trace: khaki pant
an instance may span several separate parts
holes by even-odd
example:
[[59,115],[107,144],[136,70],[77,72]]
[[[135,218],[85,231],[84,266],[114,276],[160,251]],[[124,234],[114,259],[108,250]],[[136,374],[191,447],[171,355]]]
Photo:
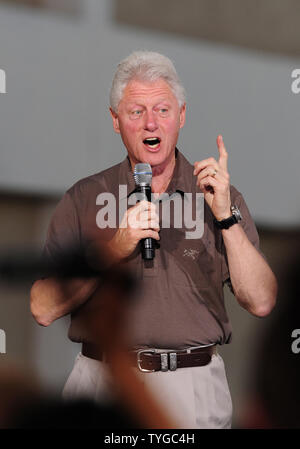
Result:
[[[147,373],[143,373],[134,368],[143,382],[161,405],[178,424],[178,428],[231,428],[232,404],[223,361],[220,354],[212,355],[212,361],[205,366],[178,369],[174,371]],[[112,398],[113,386],[107,367],[104,363],[85,357],[80,352],[76,358],[74,367],[67,381],[63,391],[63,398],[68,399],[91,398],[103,402],[108,401]]]

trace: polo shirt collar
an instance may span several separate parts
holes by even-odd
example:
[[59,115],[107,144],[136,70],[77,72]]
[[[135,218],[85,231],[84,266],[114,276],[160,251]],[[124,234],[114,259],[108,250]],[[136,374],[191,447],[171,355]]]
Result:
[[[177,192],[183,193],[191,191],[191,172],[193,168],[192,166],[178,149],[176,147],[175,152],[176,162],[173,174],[170,182],[166,192],[170,194]],[[128,193],[129,197],[136,189],[136,187],[130,162],[128,155],[120,165],[119,178],[119,184],[127,185]]]

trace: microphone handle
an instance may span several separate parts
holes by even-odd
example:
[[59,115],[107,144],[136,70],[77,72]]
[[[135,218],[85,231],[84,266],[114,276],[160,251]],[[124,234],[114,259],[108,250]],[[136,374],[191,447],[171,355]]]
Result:
[[[142,239],[141,242],[142,258],[145,260],[152,260],[155,256],[155,241],[154,239],[149,237],[149,238]],[[140,186],[140,192],[144,194],[147,200],[147,201],[151,202],[151,187],[152,186],[149,185],[145,186]]]

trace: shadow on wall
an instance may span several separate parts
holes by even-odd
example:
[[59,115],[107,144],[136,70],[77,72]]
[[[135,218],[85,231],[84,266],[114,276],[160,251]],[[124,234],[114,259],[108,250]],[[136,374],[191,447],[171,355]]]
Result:
[[81,11],[82,4],[80,4],[80,0],[0,0],[0,3],[11,6],[16,7],[28,7],[37,9],[41,9],[47,11],[63,13],[66,13],[70,15],[77,16]]
[[300,375],[300,345],[297,339],[300,335],[300,310],[300,229],[291,231],[266,231],[262,230],[260,234],[266,249],[272,258],[272,265],[278,280],[279,286],[277,304],[271,319],[262,335],[255,362],[254,376],[251,383],[245,409],[237,426],[243,428],[300,428],[300,411],[299,407],[300,399],[299,381]]
[[[287,0],[283,2],[271,0],[258,1],[250,0],[228,0],[224,2],[217,0],[190,0],[186,2],[179,0],[153,0],[149,2],[142,2],[138,0],[115,0],[114,16],[117,23],[131,25],[137,27],[174,33],[202,40],[225,43],[231,45],[274,53],[299,56],[299,43],[300,32],[298,24],[299,10],[298,0]],[[276,33],[274,33],[274,24],[276,24]]]

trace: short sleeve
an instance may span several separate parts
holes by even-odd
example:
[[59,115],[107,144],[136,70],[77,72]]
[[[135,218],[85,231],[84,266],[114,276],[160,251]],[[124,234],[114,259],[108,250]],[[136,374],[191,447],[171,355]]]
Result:
[[43,250],[43,257],[48,263],[51,270],[59,270],[66,267],[67,269],[68,261],[73,260],[75,261],[78,256],[79,258],[81,253],[80,236],[80,228],[78,216],[74,202],[71,193],[67,191],[58,204],[51,219],[51,221],[47,233],[45,244]]
[[[252,218],[246,203],[242,195],[235,187],[231,186],[231,201],[232,205],[236,205],[239,209],[242,215],[242,219],[240,223],[249,240],[253,245],[259,252],[265,258],[260,249],[259,242],[259,236],[254,222]],[[230,284],[230,277],[227,258],[225,246],[222,240],[222,277],[223,283],[226,282]]]

